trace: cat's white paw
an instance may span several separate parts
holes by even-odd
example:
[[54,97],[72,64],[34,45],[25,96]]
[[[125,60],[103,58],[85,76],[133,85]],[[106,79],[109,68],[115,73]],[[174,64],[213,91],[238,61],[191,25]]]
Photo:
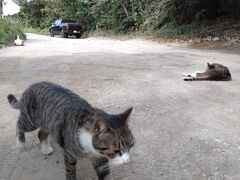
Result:
[[42,152],[44,155],[48,155],[52,154],[53,150],[53,148],[51,147],[47,147],[49,148],[42,148]]
[[196,78],[197,74],[197,72],[195,73],[190,74],[189,73],[190,77]]
[[181,76],[186,77],[191,77],[191,75],[189,74],[184,74]]
[[192,81],[196,78],[189,76],[191,77],[183,77],[183,80],[186,81]]
[[42,140],[41,147],[42,153],[45,155],[50,155],[53,151],[53,149],[48,142],[48,140],[44,140],[43,142]]
[[16,139],[16,145],[18,149],[24,149],[25,145],[25,143],[20,141],[17,137]]
[[183,74],[183,77],[191,77],[196,78],[198,72],[193,72],[195,73],[191,73]]

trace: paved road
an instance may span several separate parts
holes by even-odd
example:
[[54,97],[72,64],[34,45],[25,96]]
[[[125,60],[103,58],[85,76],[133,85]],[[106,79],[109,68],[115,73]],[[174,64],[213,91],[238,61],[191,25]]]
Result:
[[[114,180],[240,180],[240,174],[240,56],[213,51],[202,51],[165,46],[153,43],[136,40],[126,41],[121,41],[102,39],[64,39],[28,34],[28,40],[24,47],[10,47],[0,50],[0,180],[64,180],[64,166],[60,148],[54,143],[55,153],[46,158],[41,155],[38,142],[36,136],[36,132],[27,134],[27,148],[23,151],[18,151],[15,146],[15,126],[18,112],[10,108],[6,100],[7,94],[11,92],[19,97],[26,87],[32,83],[45,80],[59,83],[71,89],[89,101],[92,105],[114,113],[120,112],[130,106],[135,107],[130,122],[137,143],[131,154],[131,164],[113,169]],[[230,82],[184,82],[181,78],[182,73],[204,70],[206,62],[218,62],[229,66],[234,80]],[[96,180],[96,176],[88,160],[84,159],[78,163],[78,180]]]

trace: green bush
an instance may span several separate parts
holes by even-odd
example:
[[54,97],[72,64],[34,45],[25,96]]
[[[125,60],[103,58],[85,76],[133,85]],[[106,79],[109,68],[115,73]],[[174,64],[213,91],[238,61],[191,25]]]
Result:
[[26,39],[26,37],[21,28],[19,24],[13,23],[8,20],[3,19],[1,20],[0,21],[0,47],[11,44],[13,43],[17,36],[18,34],[21,39]]
[[180,36],[185,37],[189,32],[189,36],[192,36],[208,25],[201,22],[213,21],[220,17],[236,19],[240,19],[240,0],[157,0],[100,0],[86,0],[82,1],[76,0],[33,0],[29,1],[25,0],[15,0],[19,1],[21,9],[17,16],[21,23],[28,27],[34,28],[38,31],[44,30],[50,26],[53,21],[59,18],[75,19],[82,23],[86,32],[103,32],[101,31],[112,32],[115,34],[126,34],[139,33],[153,35],[159,37],[170,37],[172,38]]
[[179,25],[175,22],[172,22],[165,25],[163,27],[156,31],[152,32],[151,33],[155,35],[155,37],[159,38],[168,39],[177,39],[175,38],[183,39],[187,39],[195,37],[203,30],[211,24],[211,21],[205,21],[201,22],[194,22],[190,24],[187,24]]

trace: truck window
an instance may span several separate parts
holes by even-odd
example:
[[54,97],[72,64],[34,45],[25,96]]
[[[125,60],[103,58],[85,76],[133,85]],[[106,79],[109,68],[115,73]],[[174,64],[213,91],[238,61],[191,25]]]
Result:
[[75,23],[75,21],[73,20],[68,20],[64,19],[63,18],[62,23]]

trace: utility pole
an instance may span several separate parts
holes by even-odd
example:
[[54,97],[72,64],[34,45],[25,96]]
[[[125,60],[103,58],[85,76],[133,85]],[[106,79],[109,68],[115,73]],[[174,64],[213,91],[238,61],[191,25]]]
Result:
[[3,15],[3,0],[0,0],[0,19],[2,19]]

